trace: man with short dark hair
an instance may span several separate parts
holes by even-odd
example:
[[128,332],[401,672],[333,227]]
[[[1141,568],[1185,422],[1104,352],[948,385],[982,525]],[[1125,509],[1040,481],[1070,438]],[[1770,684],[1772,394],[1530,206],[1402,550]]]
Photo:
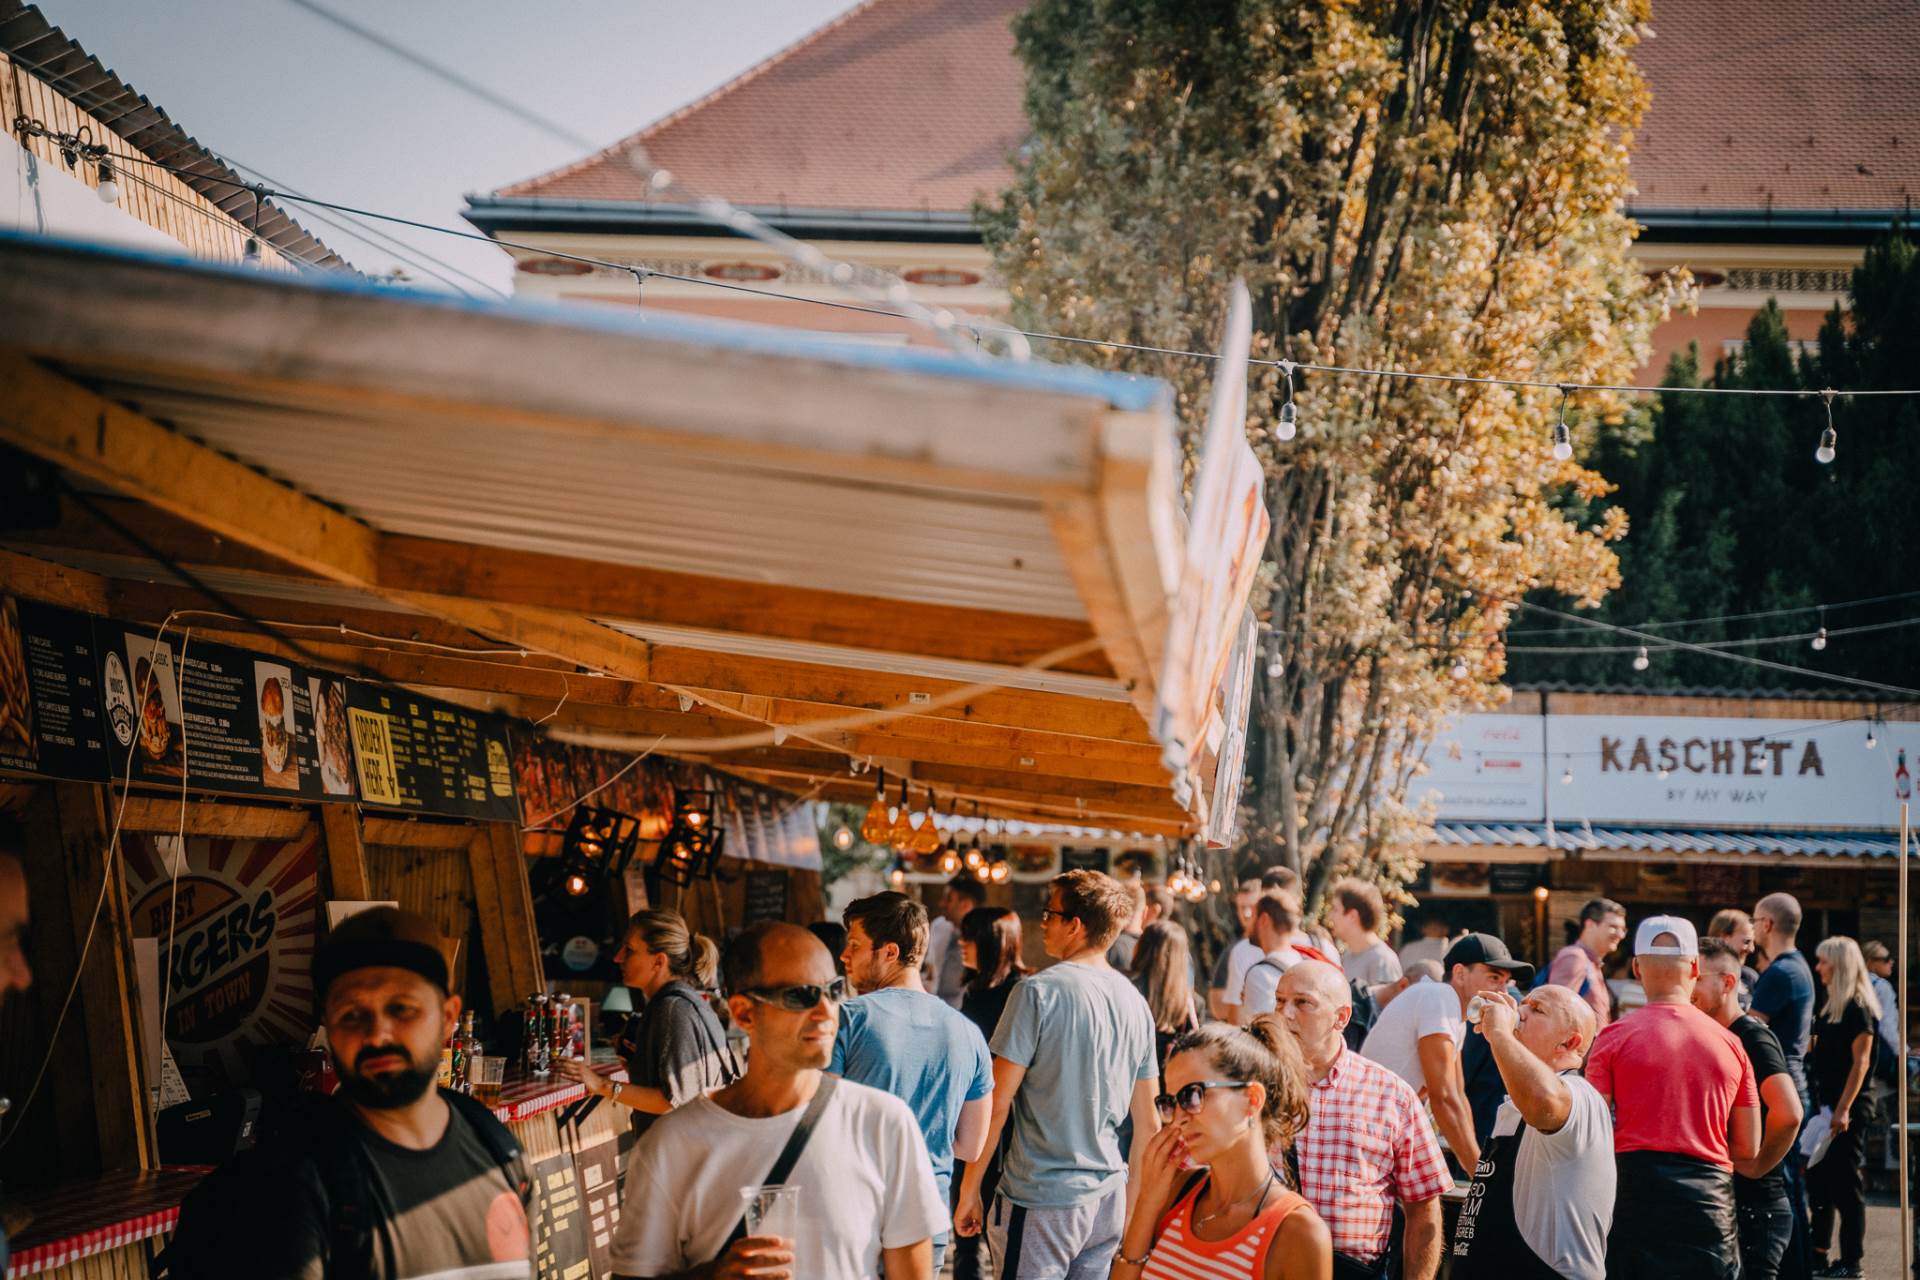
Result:
[[[315,1101],[320,1114],[272,1142],[235,1158],[242,1163],[212,1175],[226,1199],[188,1200],[174,1242],[180,1267],[196,1276],[210,1269],[271,1280],[311,1280],[456,1276],[481,1278],[532,1277],[533,1265],[528,1213],[532,1192],[524,1160],[504,1127],[474,1099],[435,1087],[443,1044],[460,1020],[461,998],[449,993],[449,968],[438,928],[419,914],[378,906],[340,923],[314,957],[314,982],[340,1088],[334,1098]],[[352,1235],[364,1256],[343,1256],[342,1204],[351,1205],[365,1221]]]
[[1242,877],[1236,889],[1233,900],[1236,917],[1242,935],[1219,955],[1212,974],[1208,999],[1209,1008],[1215,1019],[1234,1023],[1245,973],[1264,954],[1253,939],[1255,905],[1262,890],[1260,877]]
[[1130,1113],[1133,1124],[1132,1151],[1135,1165],[1160,1125],[1154,1099],[1160,1072],[1152,1013],[1132,982],[1106,964],[1105,952],[1132,904],[1119,885],[1103,873],[1077,869],[1054,878],[1040,923],[1046,953],[1058,962],[1015,986],[993,1039],[993,1114],[985,1149],[995,1151],[1007,1134],[1002,1178],[992,1206],[982,1206],[980,1190],[987,1160],[970,1161],[964,1171],[954,1227],[962,1234],[987,1233],[997,1280],[1091,1280],[1108,1275],[1137,1183],[1119,1149],[1119,1126]]
[[1472,1171],[1480,1158],[1471,1109],[1465,1096],[1460,1055],[1465,1033],[1465,1009],[1475,994],[1503,991],[1510,980],[1526,984],[1533,975],[1533,965],[1515,960],[1502,940],[1490,934],[1468,933],[1455,942],[1444,957],[1445,981],[1417,984],[1400,993],[1382,1010],[1362,1046],[1362,1055],[1389,1068],[1425,1096],[1453,1157],[1466,1171]]
[[1243,983],[1243,998],[1237,1007],[1236,1016],[1240,1025],[1249,1025],[1255,1018],[1275,1011],[1277,987],[1284,972],[1303,959],[1294,942],[1302,916],[1299,900],[1292,892],[1281,889],[1263,890],[1256,904],[1254,922],[1254,941],[1263,951],[1262,958],[1249,968]]
[[[610,1250],[615,1277],[651,1280],[737,1280],[748,1276],[931,1280],[932,1240],[948,1222],[921,1131],[906,1103],[888,1093],[827,1075],[846,986],[823,945],[808,930],[779,922],[752,925],[727,944],[722,961],[730,1014],[748,1037],[747,1068],[738,1081],[660,1117],[629,1154],[622,1213]],[[799,1231],[795,1238],[745,1235],[743,1189],[764,1185],[798,1129],[810,1121],[805,1143],[781,1183],[800,1188]]]
[[957,1011],[961,1003],[965,984],[965,968],[962,954],[959,927],[967,913],[985,903],[985,888],[973,875],[963,872],[950,879],[943,891],[938,915],[932,919],[925,954],[931,973],[930,991]]
[[[1753,908],[1754,956],[1761,973],[1750,992],[1749,1013],[1773,1032],[1783,1053],[1806,1117],[1814,1114],[1805,1061],[1811,1038],[1816,995],[1811,965],[1797,947],[1797,934],[1804,914],[1796,898],[1787,892],[1775,892],[1762,897]],[[1779,1164],[1792,1214],[1792,1234],[1781,1270],[1784,1277],[1797,1277],[1807,1274],[1811,1266],[1811,1230],[1805,1156],[1796,1144]]]
[[1709,938],[1720,940],[1732,948],[1740,960],[1740,996],[1743,1009],[1750,1007],[1752,989],[1759,975],[1749,962],[1754,946],[1755,932],[1752,917],[1746,912],[1733,907],[1717,911],[1708,923],[1707,934]]
[[1647,992],[1644,1008],[1600,1031],[1587,1064],[1586,1078],[1613,1107],[1618,1196],[1607,1251],[1608,1275],[1686,1280],[1734,1280],[1739,1267],[1732,1177],[1736,1162],[1755,1159],[1760,1139],[1759,1100],[1751,1065],[1738,1037],[1689,1003],[1699,976],[1699,949],[1694,925],[1681,917],[1655,916],[1642,921],[1636,933],[1632,970]]
[[1725,938],[1709,938],[1701,942],[1700,978],[1691,995],[1693,1006],[1739,1037],[1753,1070],[1761,1102],[1762,1130],[1759,1152],[1750,1160],[1734,1162],[1734,1184],[1741,1280],[1776,1280],[1792,1234],[1792,1211],[1780,1165],[1797,1140],[1803,1116],[1800,1100],[1777,1039],[1767,1027],[1742,1010],[1740,984],[1743,954]]
[[1612,899],[1594,898],[1581,907],[1578,937],[1557,953],[1548,970],[1546,982],[1573,990],[1594,1010],[1598,1028],[1604,1029],[1611,1020],[1612,1000],[1602,967],[1606,957],[1619,946],[1626,936],[1626,915],[1623,907]]
[[1341,965],[1348,978],[1369,988],[1397,981],[1403,974],[1402,963],[1378,931],[1387,918],[1386,904],[1379,888],[1370,882],[1353,877],[1346,877],[1334,882],[1328,890],[1328,926],[1342,949]]
[[[980,1159],[992,1110],[992,1069],[986,1042],[972,1021],[927,992],[920,979],[920,954],[929,932],[925,908],[905,894],[888,892],[857,900],[843,911],[848,936],[841,963],[859,996],[843,1004],[829,1072],[899,1097],[911,1107],[925,1140],[942,1203],[948,1202],[954,1163]],[[933,1271],[939,1273],[950,1238],[944,1223],[933,1239]]]

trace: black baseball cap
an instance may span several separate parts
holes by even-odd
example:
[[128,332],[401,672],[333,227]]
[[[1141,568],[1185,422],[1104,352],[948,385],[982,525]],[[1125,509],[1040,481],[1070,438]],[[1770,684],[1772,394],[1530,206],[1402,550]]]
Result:
[[444,992],[450,990],[450,972],[437,925],[419,914],[384,905],[359,912],[336,927],[316,954],[313,971],[316,1000],[324,1006],[330,985],[342,975],[364,968],[391,967],[409,970]]
[[1443,960],[1443,973],[1449,977],[1454,966],[1481,964],[1507,972],[1519,983],[1526,985],[1534,975],[1535,969],[1533,965],[1515,960],[1504,942],[1498,937],[1483,933],[1467,933],[1450,946]]

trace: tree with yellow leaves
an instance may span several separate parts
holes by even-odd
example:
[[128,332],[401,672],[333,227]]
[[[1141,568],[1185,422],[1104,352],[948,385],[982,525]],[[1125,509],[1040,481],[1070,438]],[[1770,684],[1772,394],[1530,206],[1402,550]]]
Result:
[[[1567,516],[1566,496],[1599,497],[1604,478],[1550,452],[1565,382],[1621,382],[1646,359],[1649,335],[1684,282],[1648,280],[1629,258],[1627,156],[1647,92],[1630,54],[1648,14],[1646,0],[1574,0],[1559,4],[1238,0],[1037,0],[1015,23],[1034,135],[1000,204],[981,211],[987,237],[1024,326],[1146,346],[1209,350],[1233,278],[1244,278],[1254,296],[1255,359],[1539,380],[1537,389],[1251,368],[1248,435],[1267,469],[1272,536],[1254,603],[1270,626],[1254,699],[1244,837],[1256,859],[1299,868],[1315,906],[1332,876],[1352,870],[1390,885],[1405,882],[1423,824],[1403,798],[1441,717],[1498,701],[1509,602],[1544,587],[1592,604],[1617,583],[1618,514],[1586,528]],[[1209,363],[1112,350],[1097,358],[1171,381],[1192,443],[1205,416]],[[1588,394],[1563,406],[1574,431],[1619,408]],[[1287,400],[1295,402],[1297,435],[1279,426]]]

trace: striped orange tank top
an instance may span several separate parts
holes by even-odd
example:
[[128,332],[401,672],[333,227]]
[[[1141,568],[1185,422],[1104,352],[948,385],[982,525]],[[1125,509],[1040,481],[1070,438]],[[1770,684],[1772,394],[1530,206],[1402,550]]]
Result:
[[1283,1219],[1308,1202],[1302,1197],[1276,1184],[1261,1212],[1232,1237],[1216,1241],[1203,1240],[1194,1234],[1191,1224],[1194,1204],[1207,1183],[1202,1179],[1166,1213],[1140,1280],[1257,1280],[1264,1275],[1265,1260]]

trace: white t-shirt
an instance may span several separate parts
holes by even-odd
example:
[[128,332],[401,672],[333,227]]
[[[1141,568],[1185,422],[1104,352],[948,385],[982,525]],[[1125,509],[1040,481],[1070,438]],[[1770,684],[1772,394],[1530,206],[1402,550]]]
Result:
[[956,927],[944,916],[936,916],[930,923],[927,962],[932,975],[928,990],[956,1009],[960,1006],[963,994],[965,969]]
[[[927,1150],[914,1114],[900,1098],[843,1079],[827,1105],[787,1183],[802,1186],[799,1211],[803,1229],[796,1243],[795,1275],[806,1277],[868,1277],[882,1273],[881,1250],[909,1245],[949,1232],[951,1218],[937,1191]],[[711,1262],[720,1252],[746,1207],[741,1190],[761,1185],[806,1108],[759,1120],[735,1115],[703,1096],[659,1118],[642,1136],[629,1156],[622,1212],[610,1249],[613,1272],[644,1277],[671,1274]]]
[[1293,949],[1296,945],[1315,946],[1313,939],[1296,930],[1285,938],[1276,953],[1263,953],[1255,942],[1244,938],[1236,944],[1231,956],[1224,998],[1228,1003],[1236,1005],[1244,1003],[1246,998],[1245,983],[1248,972],[1266,954],[1294,955]]
[[1458,993],[1448,982],[1423,982],[1412,985],[1396,996],[1379,1015],[1362,1045],[1362,1055],[1394,1071],[1418,1091],[1427,1087],[1418,1052],[1419,1041],[1431,1035],[1448,1034],[1457,1048],[1463,1042],[1466,1026]]
[[[1603,1280],[1606,1274],[1605,1254],[1616,1194],[1613,1128],[1609,1108],[1596,1089],[1577,1073],[1562,1074],[1571,1092],[1571,1108],[1565,1125],[1552,1135],[1530,1128],[1522,1138],[1515,1163],[1513,1190],[1514,1223],[1527,1246],[1544,1262],[1570,1280]],[[1517,1108],[1509,1099],[1501,1104],[1492,1135],[1496,1138],[1514,1133],[1521,1122]]]
[[1249,967],[1243,983],[1243,998],[1240,1004],[1240,1019],[1243,1025],[1258,1016],[1274,1011],[1277,1003],[1277,986],[1285,971],[1300,962],[1301,956],[1290,943],[1264,955],[1271,964],[1255,963]]
[[1428,959],[1441,965],[1451,944],[1447,938],[1421,937],[1402,946],[1397,955],[1404,973],[1415,964]]
[[1384,941],[1376,937],[1369,945],[1361,949],[1345,953],[1341,960],[1343,971],[1349,979],[1369,987],[1397,981],[1403,972],[1399,958]]

